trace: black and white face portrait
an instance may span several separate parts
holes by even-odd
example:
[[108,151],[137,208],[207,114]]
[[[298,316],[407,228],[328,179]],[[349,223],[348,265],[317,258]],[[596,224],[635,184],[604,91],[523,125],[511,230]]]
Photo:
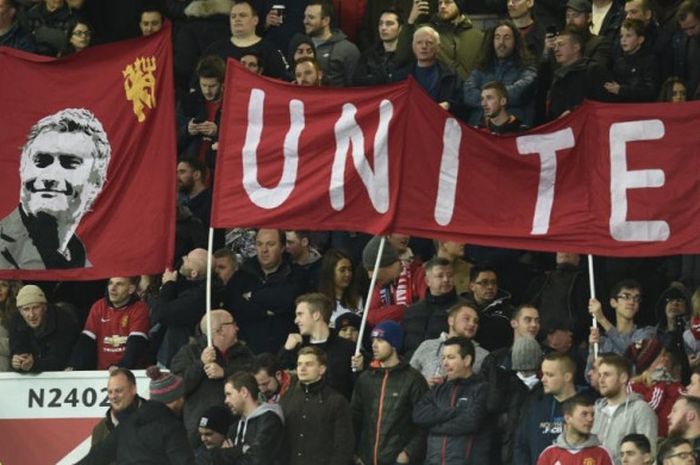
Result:
[[21,187],[20,200],[23,209],[27,214],[36,216],[41,212],[55,217],[59,222],[72,223],[78,222],[98,196],[106,180],[107,169],[111,152],[107,136],[101,124],[92,113],[84,109],[67,109],[41,119],[32,129],[22,152],[20,168]]

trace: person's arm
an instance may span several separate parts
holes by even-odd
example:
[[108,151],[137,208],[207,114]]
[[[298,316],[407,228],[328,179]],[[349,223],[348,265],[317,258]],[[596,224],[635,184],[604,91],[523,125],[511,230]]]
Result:
[[39,358],[34,353],[34,363],[30,370],[32,372],[55,371],[60,371],[66,369],[75,342],[79,331],[77,324],[69,314],[63,315],[56,315],[58,320],[56,329],[47,345],[45,357]]
[[221,449],[223,451],[230,451],[227,458],[234,460],[222,462],[225,463],[235,463],[235,465],[267,465],[274,464],[279,451],[284,442],[284,428],[280,419],[275,413],[267,412],[255,420],[262,423],[256,426],[256,435],[252,437],[246,434],[245,443],[247,447],[244,452],[241,448]]
[[423,396],[415,405],[412,414],[413,422],[417,425],[427,429],[431,429],[436,425],[440,424],[447,421],[454,416],[454,412],[448,408],[443,408],[438,404],[437,396],[441,386],[438,386],[426,392]]
[[476,433],[482,428],[486,414],[487,387],[486,383],[482,383],[476,390],[476,392],[469,392],[467,398],[457,399],[455,407],[438,407],[451,416],[445,421],[435,425],[431,428],[431,433],[439,435],[457,436]]
[[195,353],[196,348],[188,344],[180,349],[173,358],[170,366],[172,373],[181,376],[183,379],[186,393],[189,394],[195,391],[206,378],[204,368],[204,364],[199,355]]
[[130,332],[127,339],[124,355],[121,360],[116,364],[120,367],[129,368],[134,368],[137,363],[146,350],[148,345],[149,320],[147,307],[142,302],[138,302],[132,305],[138,305],[137,311],[133,311],[129,322]]
[[197,325],[205,311],[204,306],[204,288],[197,287],[189,289],[175,296],[176,282],[167,282],[161,289],[161,293],[154,301],[152,307],[152,318],[154,322],[159,322],[168,327],[193,327]]
[[506,85],[509,106],[521,106],[526,105],[533,101],[535,95],[537,76],[537,68],[533,65],[524,67],[517,80],[510,84]]
[[105,438],[97,443],[93,443],[89,453],[83,459],[76,463],[76,465],[108,465],[116,461],[118,441],[121,431],[120,425],[118,426]]
[[[417,457],[421,457],[425,451],[426,435],[425,431],[414,423],[411,428],[411,432],[407,437],[408,439],[402,450],[413,460]],[[422,375],[418,374],[411,383],[409,397],[410,395],[410,404],[415,406],[425,394],[428,390],[428,385]]]
[[79,336],[73,349],[72,354],[68,363],[68,367],[78,370],[91,370],[96,368],[97,360],[96,354],[97,346],[94,334],[84,331]]

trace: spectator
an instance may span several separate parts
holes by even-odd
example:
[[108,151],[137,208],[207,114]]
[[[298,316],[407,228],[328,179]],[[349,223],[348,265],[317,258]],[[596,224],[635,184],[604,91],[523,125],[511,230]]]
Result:
[[326,384],[349,399],[351,397],[353,382],[353,374],[351,368],[351,358],[353,357],[355,345],[346,339],[340,337],[328,327],[332,310],[332,303],[326,296],[318,293],[303,294],[296,299],[295,323],[298,328],[299,332],[289,334],[279,357],[284,368],[293,368],[298,353],[301,348],[309,346],[317,347],[326,353],[328,360],[325,378]]
[[253,354],[244,342],[238,339],[238,325],[227,310],[216,309],[210,311],[211,327],[211,345],[207,345],[207,315],[203,316],[199,324],[201,334],[180,349],[172,360],[171,369],[174,374],[181,376],[185,384],[184,423],[191,443],[195,448],[200,442],[198,428],[200,418],[208,408],[217,405],[224,406],[220,395],[227,377],[239,371],[248,369],[252,361]]
[[163,16],[161,11],[151,5],[142,8],[139,17],[139,29],[144,37],[154,34],[161,30],[163,25]]
[[[346,312],[338,317],[336,321],[336,331],[339,337],[347,339],[354,343],[356,343],[359,337],[359,331],[361,323],[361,316],[350,312]],[[363,346],[364,344],[364,340],[367,338],[363,338]]]
[[357,287],[357,277],[350,256],[341,251],[334,249],[329,249],[325,253],[321,262],[321,266],[319,276],[319,292],[335,302],[331,316],[329,326],[336,327],[335,323],[337,318],[346,313],[360,314],[363,310],[362,305],[362,300]]
[[251,370],[256,380],[261,394],[265,398],[267,402],[278,403],[294,382],[292,375],[286,370],[282,368],[280,362],[276,356],[270,353],[263,353],[255,356]]
[[614,100],[622,102],[648,102],[653,101],[656,94],[658,85],[657,66],[653,56],[650,52],[642,47],[645,40],[645,27],[643,21],[627,19],[623,23],[620,30],[620,42],[623,55],[615,61],[613,69],[614,82],[605,82],[604,86],[607,91],[616,96]]
[[91,39],[93,35],[93,30],[91,26],[87,21],[76,18],[74,18],[67,24],[67,34],[68,40],[65,48],[61,51],[60,56],[64,57],[84,50],[91,45]]
[[482,95],[485,84],[495,81],[502,83],[505,87],[509,110],[514,115],[526,125],[531,126],[534,121],[534,99],[536,87],[537,71],[534,64],[535,60],[527,48],[515,24],[510,21],[500,21],[486,33],[475,67],[464,84],[463,88],[465,105],[469,108],[469,124],[476,126],[482,122],[485,115]]
[[227,407],[219,405],[215,405],[206,410],[202,415],[198,422],[198,433],[201,444],[194,452],[196,465],[213,465],[213,451],[222,447],[229,429],[233,422],[233,417],[230,411]]
[[605,37],[592,34],[590,28],[592,21],[592,7],[589,0],[569,0],[566,4],[566,25],[568,30],[574,30],[580,34],[583,42],[582,53],[584,57],[589,58],[591,62],[595,63],[605,69],[610,69],[612,62],[612,45],[610,40]]
[[245,67],[251,72],[255,74],[261,75],[263,71],[262,59],[259,54],[255,52],[251,52],[240,57],[240,63]]
[[620,455],[622,465],[650,465],[654,463],[651,453],[651,446],[647,437],[641,434],[633,433],[624,437],[621,442],[619,457]]
[[104,440],[120,423],[130,417],[145,403],[144,399],[138,396],[135,376],[128,368],[115,368],[110,371],[107,386],[107,394],[110,406],[105,415],[94,427],[92,431],[91,442],[91,449]]
[[690,442],[692,448],[696,455],[700,452],[700,398],[688,395],[685,395],[676,400],[668,417],[669,433],[672,437],[681,437]]
[[690,320],[686,322],[688,329],[685,330],[683,334],[683,345],[688,358],[689,366],[692,369],[696,369],[700,363],[700,290],[696,289],[692,296],[692,312]]
[[403,331],[398,323],[391,321],[384,321],[376,326],[371,334],[374,361],[370,365],[370,369],[361,373],[356,382],[351,404],[356,442],[356,454],[364,464],[390,465],[395,463],[417,465],[422,463],[425,450],[425,433],[411,420],[413,408],[428,390],[427,383],[420,373],[398,357],[403,339]]
[[437,257],[426,262],[424,266],[426,283],[428,287],[427,293],[424,299],[408,307],[401,322],[406,335],[404,345],[406,357],[410,358],[421,343],[427,339],[435,339],[448,329],[448,310],[457,303],[458,297],[455,290],[452,265],[447,259]]
[[271,42],[258,36],[255,31],[259,21],[258,13],[250,0],[235,0],[230,12],[230,23],[231,37],[215,41],[204,50],[203,55],[217,55],[223,59],[232,58],[239,60],[242,56],[252,53],[257,53],[262,59],[263,74],[266,76],[281,79],[285,77],[285,68],[282,54]]
[[674,76],[669,78],[662,84],[658,99],[659,102],[670,102],[679,103],[687,101],[687,87],[683,81],[679,78]]
[[658,429],[658,437],[663,438],[668,437],[668,417],[675,402],[681,395],[684,388],[676,376],[672,375],[671,355],[664,347],[658,338],[642,340],[630,346],[625,353],[625,357],[630,360],[634,365],[636,375],[630,380],[629,389],[634,392],[639,393],[654,411],[657,417]]
[[[677,357],[684,360],[686,356],[683,339],[683,335],[687,328],[690,328],[690,320],[691,302],[686,293],[685,287],[678,283],[674,283],[661,294],[656,304],[655,312],[658,323],[656,327],[657,335],[665,347]],[[686,364],[682,375],[684,379],[689,379],[690,373]]]
[[[188,208],[197,219],[207,228],[209,227],[212,200],[211,191],[207,186],[207,171],[205,163],[195,158],[187,158],[178,162],[177,167],[177,180],[179,192],[178,201],[179,204]],[[204,122],[208,124],[212,122]]]
[[400,80],[412,75],[434,101],[447,111],[456,111],[461,100],[459,93],[461,89],[461,80],[451,67],[438,60],[438,49],[440,42],[440,37],[436,30],[429,26],[422,26],[414,32],[412,47],[415,58],[415,63],[400,69],[394,75],[394,80]]
[[287,465],[324,464],[350,464],[353,458],[354,444],[351,413],[348,400],[331,388],[325,382],[324,375],[328,366],[326,355],[323,350],[316,346],[307,346],[299,350],[296,365],[298,381],[281,400],[280,404],[284,412],[287,450]]
[[285,231],[286,239],[286,243],[285,250],[290,256],[293,262],[309,272],[313,273],[313,269],[317,275],[322,256],[311,244],[311,233],[308,231],[297,230],[293,231]]
[[446,258],[452,264],[456,293],[460,295],[469,290],[469,276],[472,265],[464,259],[465,244],[452,241],[443,241],[437,240],[435,243],[437,257]]
[[[259,32],[266,40],[271,42],[278,49],[283,51],[294,42],[295,37],[303,32],[303,25],[304,13],[308,0],[285,1],[273,0],[258,0],[255,4],[259,10],[261,18],[265,18],[258,27]],[[284,5],[284,10],[274,8],[279,5]],[[288,66],[293,66],[294,59],[288,61]]]
[[479,125],[494,134],[498,134],[519,133],[527,130],[527,126],[516,116],[512,114],[508,110],[508,101],[509,97],[507,89],[500,81],[491,81],[483,85],[481,92],[481,106],[484,117]]
[[545,33],[545,28],[541,21],[536,21],[533,15],[535,0],[508,0],[507,5],[509,18],[517,28],[527,48],[533,57],[537,59],[542,55]]
[[10,370],[10,329],[12,320],[17,317],[17,310],[16,297],[22,284],[18,281],[0,280],[0,372],[5,372]]
[[147,307],[137,296],[139,277],[113,277],[108,280],[106,296],[93,304],[84,327],[73,350],[69,366],[79,370],[103,370],[113,367],[136,368],[143,360],[148,343],[149,319],[149,312]]
[[227,378],[225,385],[225,402],[233,414],[239,416],[238,425],[230,429],[227,444],[233,446],[214,450],[214,464],[230,465],[244,463],[259,464],[274,464],[281,460],[284,453],[283,445],[285,436],[282,410],[279,405],[259,401],[260,392],[254,376],[247,372],[239,372]]
[[41,0],[29,9],[24,16],[24,21],[27,30],[31,31],[35,44],[35,52],[39,54],[51,56],[56,56],[65,48],[67,40],[66,40],[69,21],[74,17],[70,9],[66,4],[64,0]]
[[624,0],[592,0],[590,31],[593,35],[606,38],[611,43],[615,39],[622,22],[625,18],[624,4]]
[[470,292],[462,296],[476,304],[479,315],[480,329],[475,339],[489,352],[512,344],[512,330],[509,323],[514,309],[509,303],[510,293],[498,287],[498,277],[494,268],[486,265],[475,265],[470,272]]
[[335,87],[351,85],[355,70],[360,57],[359,51],[341,30],[332,31],[331,27],[334,17],[334,7],[328,0],[310,0],[307,5],[304,16],[304,24],[305,32],[314,42],[317,60],[324,74],[324,83]]
[[[172,262],[177,263],[183,255],[196,248],[206,248],[208,243],[207,237],[208,233],[207,229],[198,218],[193,215],[189,208],[183,205],[176,205],[176,212],[175,241],[175,248]],[[158,287],[152,286],[153,294],[157,294],[161,284],[158,282]],[[160,275],[157,275],[158,281],[160,281]]]
[[659,465],[675,465],[677,464],[692,465],[696,464],[696,455],[690,442],[686,439],[674,437],[664,441],[660,446],[659,452],[656,463]]
[[692,100],[697,98],[697,91],[700,80],[700,69],[697,65],[700,60],[700,0],[685,0],[678,7],[676,18],[678,27],[671,40],[671,50],[665,52],[664,72],[665,76],[677,76],[683,79],[686,84],[688,99]]
[[313,58],[301,58],[294,63],[294,77],[296,85],[312,87],[318,87],[323,85],[323,71],[317,61]]
[[640,433],[648,437],[653,448],[656,444],[658,428],[656,416],[651,408],[638,393],[627,393],[627,384],[630,379],[631,370],[629,361],[620,355],[611,355],[601,361],[598,371],[598,385],[602,398],[596,401],[595,412],[595,419],[592,431],[601,439],[604,446],[612,453],[617,464],[620,460],[618,454],[621,441],[624,436],[631,433]]
[[415,406],[413,412],[413,421],[428,431],[427,448],[425,465],[433,465],[482,464],[487,463],[490,445],[491,432],[487,425],[487,395],[488,385],[485,379],[475,374],[472,369],[475,354],[472,342],[468,339],[461,337],[451,337],[444,342],[442,358],[442,364],[446,374],[445,382],[434,386]]
[[233,287],[234,282],[232,279],[239,267],[237,259],[234,253],[228,248],[224,247],[215,251],[213,255],[213,265],[214,271],[222,287],[217,289],[218,294],[214,300],[221,306],[231,312],[235,311],[233,302],[235,291]]
[[573,29],[566,29],[557,35],[554,55],[556,62],[559,66],[554,72],[549,93],[549,106],[548,119],[552,120],[569,113],[573,110],[586,98],[596,100],[605,100],[609,98],[603,87],[604,82],[609,79],[609,72],[584,56],[584,40],[581,34]]
[[33,52],[35,48],[31,34],[25,30],[24,26],[18,20],[19,4],[18,0],[0,0],[0,46],[5,46],[29,52]]
[[594,420],[594,405],[592,399],[580,394],[565,401],[562,407],[564,414],[564,426],[555,443],[544,450],[537,461],[537,465],[547,465],[581,463],[594,463],[598,465],[613,465],[613,459],[609,451],[602,446],[595,434],[591,434],[591,430]]
[[290,69],[291,80],[294,81],[294,66],[297,60],[304,58],[316,58],[315,46],[313,41],[309,36],[299,33],[294,35],[289,44],[289,53],[287,59],[288,66]]
[[[404,266],[400,260],[397,252],[391,244],[385,243],[379,262],[379,268],[375,288],[370,299],[369,313],[367,320],[370,325],[375,325],[384,320],[401,321],[407,306],[424,298],[426,293],[425,276],[424,270],[420,267],[416,269]],[[368,242],[363,251],[362,256],[363,264],[369,275],[373,272],[379,251],[380,237],[376,236]]]
[[[400,20],[400,24],[405,24],[413,8],[414,0],[368,0],[358,35],[358,45],[362,53],[365,53],[369,50],[381,40],[379,31],[377,27],[381,18],[387,10],[391,10],[395,11],[399,14]],[[431,15],[437,12],[437,0],[426,1],[420,6],[424,6],[424,13],[417,18],[417,23],[422,23],[428,20]]]
[[[205,56],[198,62],[195,73],[197,77],[197,86],[181,99],[177,109],[178,133],[178,151],[180,158],[185,160],[196,159],[203,163],[212,171],[215,167],[215,151],[211,148],[218,140],[218,132],[220,121],[226,64],[219,56]],[[203,220],[203,224],[209,225],[209,217]],[[206,188],[206,177],[200,181],[204,182]]]
[[[513,313],[510,322],[512,329],[514,343],[521,339],[526,337],[535,340],[538,336],[540,328],[540,318],[538,309],[529,304],[521,304]],[[486,358],[483,365],[485,370],[489,371],[498,367],[502,368],[509,371],[513,370],[512,363],[512,355],[513,345],[492,351]],[[539,363],[537,368],[539,369]]]
[[378,21],[378,34],[377,41],[363,51],[356,71],[354,81],[354,85],[375,85],[391,82],[393,78],[393,74],[397,68],[395,56],[399,35],[403,26],[403,19],[398,11],[389,9],[383,11]]
[[182,465],[195,463],[193,453],[188,444],[186,432],[179,418],[184,404],[184,383],[182,379],[169,373],[161,373],[158,367],[152,366],[146,372],[151,379],[150,386],[150,400],[143,403],[123,425],[94,447],[86,457],[77,464],[84,465],[107,463],[114,461],[118,463],[169,463],[175,465]]
[[431,387],[444,381],[445,372],[442,364],[445,344],[448,339],[459,337],[471,341],[475,351],[471,365],[471,371],[478,373],[484,360],[489,353],[473,340],[479,326],[479,320],[477,312],[470,303],[460,300],[446,311],[448,327],[448,332],[442,332],[437,338],[424,340],[418,347],[410,360],[411,366],[420,371]]
[[277,353],[283,346],[288,334],[293,331],[295,302],[296,298],[305,292],[307,285],[306,275],[302,269],[292,263],[288,255],[284,253],[285,243],[285,235],[281,230],[271,229],[261,229],[257,232],[255,244],[258,256],[245,261],[240,270],[233,278],[235,282],[233,286],[235,290],[234,315],[241,326],[241,338],[247,342],[254,353],[268,352]]
[[[428,21],[417,22],[430,10],[428,1],[414,2],[406,25],[400,34],[398,47],[399,63],[405,63],[409,58],[409,41],[412,36],[415,43],[415,34],[421,24],[429,26],[436,31],[437,38],[436,43],[439,47],[437,58],[450,69],[455,71],[461,80],[467,79],[474,68],[484,34],[474,27],[466,12],[466,2],[462,0],[445,0],[439,3],[437,14]],[[414,56],[418,59],[414,46]]]
[[16,302],[20,318],[16,316],[12,319],[10,329],[10,352],[12,369],[21,373],[51,371],[58,371],[66,368],[75,341],[78,335],[79,329],[75,317],[62,307],[49,304],[44,293],[37,285],[25,285],[18,292]]
[[514,463],[520,465],[535,465],[540,455],[558,436],[563,430],[563,414],[562,403],[576,395],[574,380],[576,366],[574,361],[569,355],[556,352],[551,352],[545,356],[541,366],[543,395],[532,394],[529,403],[524,407],[516,436],[514,451]]
[[[163,340],[158,351],[157,359],[162,366],[169,367],[173,357],[188,341],[189,337],[194,336],[194,328],[206,311],[205,306],[207,259],[208,252],[204,249],[194,249],[184,256],[179,270],[165,269],[162,278],[162,285],[158,295],[150,301],[151,321],[153,325],[160,324],[163,332]],[[183,279],[178,280],[179,274]]]

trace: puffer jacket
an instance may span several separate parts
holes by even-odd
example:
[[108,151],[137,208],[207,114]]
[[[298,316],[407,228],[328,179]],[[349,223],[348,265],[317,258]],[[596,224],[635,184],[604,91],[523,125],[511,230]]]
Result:
[[351,405],[356,442],[356,452],[365,465],[394,465],[400,452],[406,451],[410,458],[410,464],[422,464],[425,449],[425,432],[412,422],[412,412],[415,405],[429,389],[427,383],[421,374],[404,362],[390,368],[374,367],[363,372],[356,382]]
[[413,421],[418,425],[428,430],[427,448],[425,465],[480,465],[488,462],[491,432],[486,425],[488,383],[480,375],[473,375],[468,378],[451,380],[430,389],[416,405],[413,412]]

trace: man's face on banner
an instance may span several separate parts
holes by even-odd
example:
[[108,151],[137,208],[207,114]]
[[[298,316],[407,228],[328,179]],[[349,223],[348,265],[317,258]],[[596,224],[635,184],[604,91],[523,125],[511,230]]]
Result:
[[83,192],[86,188],[95,163],[93,152],[95,147],[90,137],[81,132],[61,132],[50,130],[40,133],[21,155],[28,158],[27,162],[22,164],[20,172],[22,186],[21,193],[21,204],[26,212],[33,215],[43,212],[56,217],[75,218],[85,200]]

